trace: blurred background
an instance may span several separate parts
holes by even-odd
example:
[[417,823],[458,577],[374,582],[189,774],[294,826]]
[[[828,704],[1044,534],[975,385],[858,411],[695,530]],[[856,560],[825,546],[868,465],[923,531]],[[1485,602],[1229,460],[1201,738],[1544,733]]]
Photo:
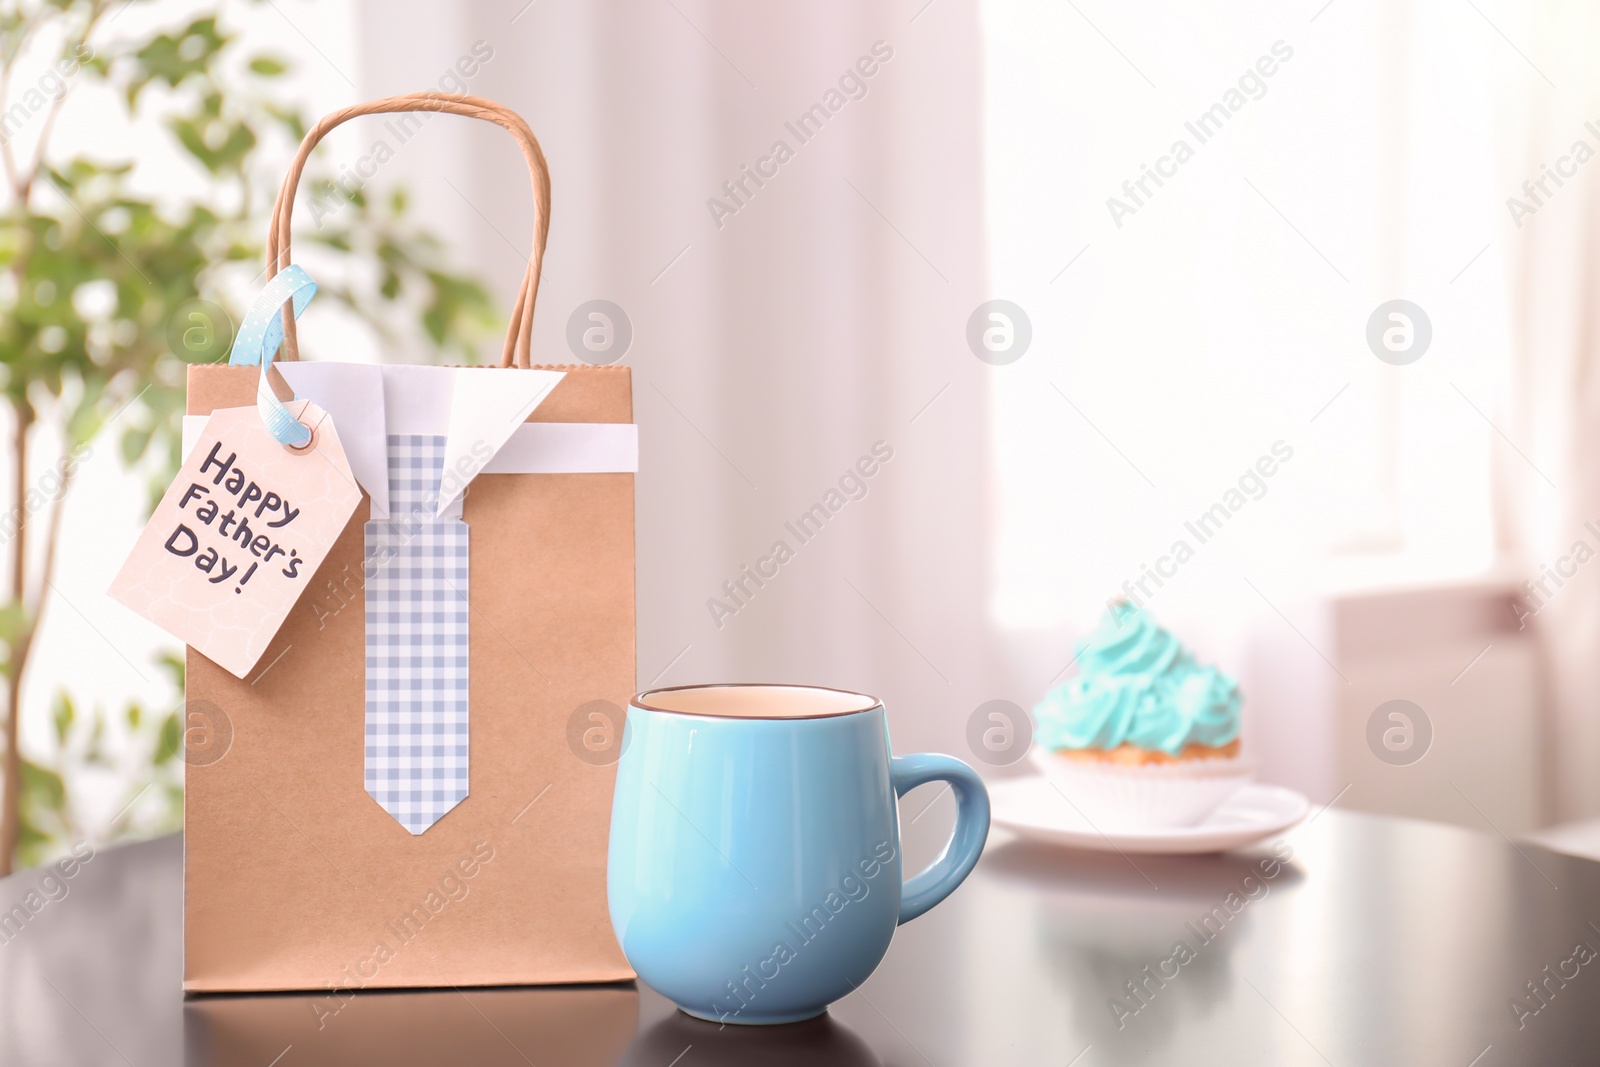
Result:
[[[1264,777],[1341,807],[1431,819],[1600,855],[1600,564],[1598,325],[1590,307],[1600,247],[1585,236],[1600,206],[1596,13],[1580,3],[1325,0],[1194,10],[1188,5],[916,0],[888,5],[369,0],[59,0],[0,6],[0,149],[7,175],[0,244],[5,612],[17,862],[180,825],[184,713],[178,648],[104,593],[175,462],[185,363],[220,359],[259,279],[268,208],[300,133],[320,114],[371,97],[429,89],[497,98],[524,114],[550,158],[554,210],[535,332],[535,362],[626,362],[643,443],[638,488],[639,687],[711,680],[785,680],[861,689],[884,697],[899,750],[949,750],[997,776],[1022,773],[1030,707],[1073,671],[1074,645],[1117,595],[1136,599],[1195,650],[1242,681],[1247,747]],[[300,331],[308,359],[491,362],[526,255],[532,211],[514,143],[488,124],[434,118],[409,132],[377,117],[346,125],[320,147],[296,209],[296,256],[324,286]],[[733,585],[781,540],[793,555],[759,587]],[[786,527],[821,502],[831,517],[803,543]],[[872,478],[843,480],[864,455],[880,460]],[[946,794],[918,807],[948,819]]]

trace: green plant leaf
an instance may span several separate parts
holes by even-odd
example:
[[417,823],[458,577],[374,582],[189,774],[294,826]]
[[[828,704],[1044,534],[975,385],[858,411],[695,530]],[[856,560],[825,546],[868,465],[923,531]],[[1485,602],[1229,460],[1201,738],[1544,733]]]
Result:
[[57,742],[60,747],[65,748],[76,718],[76,710],[71,696],[63,690],[58,690],[53,701],[52,719]]
[[123,434],[120,440],[121,457],[126,465],[133,466],[142,458],[151,441],[154,432],[152,428],[142,427],[129,427]]
[[179,713],[175,711],[168,714],[161,724],[158,741],[152,759],[153,765],[160,766],[166,764],[180,753],[182,744],[182,723]]
[[174,689],[181,693],[185,690],[185,674],[186,666],[184,657],[167,650],[163,650],[156,656],[156,661],[159,667],[166,671]]
[[22,602],[14,600],[0,606],[0,640],[11,642],[22,633],[29,622],[30,614]]
[[105,765],[109,763],[104,751],[104,743],[106,720],[101,710],[97,706],[93,719],[89,738],[84,750],[83,758],[86,763],[93,765]]
[[20,781],[22,798],[35,812],[44,813],[64,814],[67,802],[67,792],[65,782],[59,773],[25,758],[20,765]]

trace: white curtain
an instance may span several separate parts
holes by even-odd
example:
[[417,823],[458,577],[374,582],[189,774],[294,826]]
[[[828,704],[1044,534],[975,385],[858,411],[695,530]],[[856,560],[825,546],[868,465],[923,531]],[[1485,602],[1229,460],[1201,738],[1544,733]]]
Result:
[[[567,318],[580,303],[599,298],[623,307],[635,333],[628,353],[643,451],[638,487],[639,685],[776,679],[864,689],[887,700],[897,748],[963,751],[966,717],[986,699],[1030,696],[996,691],[985,641],[984,365],[965,346],[966,317],[984,299],[977,17],[972,3],[783,5],[470,2],[452,5],[366,0],[358,18],[365,35],[360,93],[371,96],[422,89],[418,72],[445,71],[480,39],[494,49],[468,87],[519,109],[541,139],[553,172],[553,220],[535,328],[536,361],[568,362]],[[391,173],[414,187],[418,207],[455,229],[458,244],[510,300],[529,229],[529,193],[520,157],[498,131],[443,119],[397,155]],[[798,520],[821,503],[830,515],[818,533]],[[377,130],[343,135],[361,151]],[[793,553],[781,565],[773,555],[779,541]]]
[[1528,64],[1505,70],[1504,116],[1506,213],[1502,232],[1509,251],[1513,316],[1513,365],[1503,406],[1508,439],[1497,442],[1497,505],[1506,547],[1525,561],[1522,619],[1538,633],[1546,663],[1550,802],[1558,819],[1600,816],[1600,565],[1592,558],[1600,549],[1600,254],[1600,163],[1592,158],[1600,148],[1600,81],[1591,59],[1600,41],[1600,17],[1587,5],[1565,3],[1522,10],[1507,29],[1528,43]]

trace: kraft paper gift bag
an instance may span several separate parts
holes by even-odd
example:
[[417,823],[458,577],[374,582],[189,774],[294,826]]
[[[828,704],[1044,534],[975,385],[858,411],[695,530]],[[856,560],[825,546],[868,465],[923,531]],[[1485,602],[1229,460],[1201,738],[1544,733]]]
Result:
[[[185,819],[185,989],[193,991],[308,990],[325,992],[324,1013],[337,1011],[354,989],[615,981],[633,977],[610,931],[604,866],[615,762],[581,758],[568,743],[569,724],[584,706],[625,708],[635,685],[633,472],[638,464],[629,370],[619,367],[532,367],[531,323],[548,220],[549,184],[542,153],[526,123],[505,107],[473,97],[420,94],[376,101],[329,115],[306,136],[279,195],[268,243],[268,313],[243,323],[230,365],[190,367],[185,431],[192,435],[215,409],[251,406],[281,333],[285,348],[269,379],[279,398],[306,400],[329,415],[362,492],[361,503],[253,670],[241,678],[190,649],[186,708],[190,746]],[[311,148],[333,127],[357,115],[436,110],[494,121],[516,137],[532,173],[536,215],[532,254],[498,369],[298,363],[293,319],[315,286],[289,259],[290,215],[297,181]]]

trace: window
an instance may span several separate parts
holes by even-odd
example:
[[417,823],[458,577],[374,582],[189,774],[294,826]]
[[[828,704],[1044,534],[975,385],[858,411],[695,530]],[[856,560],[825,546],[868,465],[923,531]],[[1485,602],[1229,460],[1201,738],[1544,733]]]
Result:
[[[1404,583],[1478,574],[1492,563],[1490,440],[1507,362],[1505,198],[1515,190],[1493,143],[1494,89],[1510,51],[1483,19],[1426,2],[1390,10],[1340,4],[1321,12],[1229,12],[1168,2],[1158,18],[1143,9],[985,0],[987,206],[992,296],[1020,304],[1032,321],[1032,347],[1022,360],[990,371],[991,444],[998,491],[993,615],[1004,626],[1088,625],[1109,596],[1131,593],[1165,616],[1242,619],[1332,583]],[[1366,340],[1369,317],[1396,298],[1420,306],[1432,339],[1419,359],[1401,367],[1380,360]]]

